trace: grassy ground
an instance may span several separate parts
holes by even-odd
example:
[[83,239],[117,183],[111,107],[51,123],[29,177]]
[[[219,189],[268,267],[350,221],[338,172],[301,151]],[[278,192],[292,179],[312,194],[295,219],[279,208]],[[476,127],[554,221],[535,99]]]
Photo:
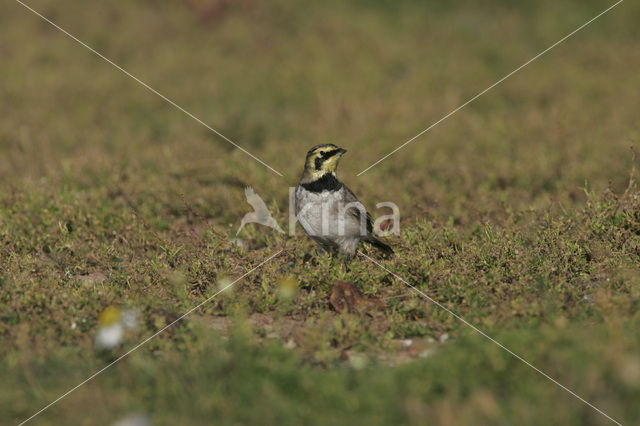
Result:
[[[640,189],[632,179],[640,135],[637,121],[640,54],[637,27],[638,5],[629,0],[363,176],[355,177],[361,170],[610,5],[602,1],[487,2],[335,2],[312,4],[243,1],[215,12],[204,2],[92,2],[88,4],[32,0],[30,5],[283,173],[282,179],[12,1],[0,5],[0,94],[0,408],[0,423],[18,423],[215,292],[223,278],[235,279],[281,249],[274,259],[33,420],[35,424],[107,424],[132,413],[143,412],[156,424],[355,424],[610,424],[609,420],[360,256],[347,269],[323,256],[303,263],[303,254],[314,247],[299,228],[295,239],[251,224],[241,232],[242,248],[229,242],[248,207],[242,189],[251,184],[286,226],[288,186],[296,184],[306,149],[329,140],[349,150],[340,167],[341,176],[371,209],[379,201],[394,200],[402,212],[401,235],[390,239],[398,255],[381,263],[625,425],[640,420]],[[96,352],[93,341],[100,312],[113,305],[140,311],[140,325],[111,353]],[[334,280],[352,281],[366,296],[383,300],[386,308],[338,314],[328,301]],[[295,283],[293,297],[281,291]]]

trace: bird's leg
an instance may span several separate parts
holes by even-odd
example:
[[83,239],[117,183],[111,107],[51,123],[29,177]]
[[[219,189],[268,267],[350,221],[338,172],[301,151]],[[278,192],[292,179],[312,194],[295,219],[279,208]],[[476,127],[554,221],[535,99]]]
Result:
[[341,253],[336,253],[336,254],[335,258],[339,258],[346,271],[346,272],[350,272],[349,262],[353,259],[354,255],[355,254]]
[[351,259],[351,257],[344,256],[343,259],[343,265],[345,268],[346,272],[350,272],[350,270],[349,263]]

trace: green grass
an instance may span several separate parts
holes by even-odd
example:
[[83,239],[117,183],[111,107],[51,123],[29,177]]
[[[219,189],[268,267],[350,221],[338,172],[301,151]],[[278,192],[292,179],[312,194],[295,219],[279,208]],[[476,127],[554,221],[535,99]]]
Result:
[[[360,256],[346,268],[325,256],[303,263],[303,254],[314,248],[299,228],[295,239],[251,224],[241,232],[242,248],[229,242],[248,209],[242,189],[251,184],[285,228],[289,185],[295,185],[308,147],[330,141],[348,149],[340,168],[341,176],[371,210],[378,201],[394,200],[402,212],[401,235],[390,239],[397,255],[379,262],[623,424],[636,424],[640,416],[640,192],[633,172],[639,136],[637,4],[624,3],[364,175],[357,173],[610,5],[604,2],[431,2],[334,2],[313,4],[243,1],[208,19],[195,2],[72,3],[35,0],[28,4],[286,175],[282,179],[17,4],[0,5],[0,94],[0,354],[0,423],[18,423],[214,293],[222,279],[239,277],[280,249],[282,254],[33,420],[35,424],[108,424],[133,412],[147,413],[155,424],[391,424],[611,424],[603,416]],[[140,311],[140,324],[113,353],[96,352],[93,342],[99,314],[112,304]],[[334,280],[353,281],[366,296],[385,300],[385,310],[339,314],[328,302]],[[280,285],[292,279],[299,289],[293,298],[284,297]]]

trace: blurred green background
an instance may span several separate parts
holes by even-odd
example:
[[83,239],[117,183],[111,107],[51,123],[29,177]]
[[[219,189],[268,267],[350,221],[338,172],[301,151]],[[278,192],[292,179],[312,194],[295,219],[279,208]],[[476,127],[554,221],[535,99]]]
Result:
[[[418,296],[362,257],[353,261],[350,272],[326,257],[304,264],[301,255],[313,247],[300,231],[295,239],[250,226],[241,232],[242,248],[229,242],[247,210],[242,188],[252,185],[284,225],[287,215],[287,186],[296,185],[307,149],[329,141],[347,149],[339,175],[371,210],[377,201],[394,200],[402,212],[401,236],[391,239],[398,255],[384,264],[625,425],[638,423],[640,390],[640,278],[639,197],[633,176],[639,133],[640,5],[628,0],[362,176],[356,174],[612,4],[604,1],[340,1],[308,2],[237,0],[86,2],[29,0],[27,4],[284,174],[282,179],[18,4],[9,0],[0,5],[0,352],[0,423],[18,423],[213,293],[221,277],[238,277],[281,248],[283,254],[213,301],[33,420],[34,424],[109,424],[132,413],[144,413],[155,424],[354,424],[610,424],[606,418]],[[95,352],[93,341],[100,312],[113,305],[134,308],[142,314],[139,328],[111,353]],[[353,282],[365,295],[387,301],[383,312],[336,313],[328,300],[335,278]],[[283,298],[279,289],[292,279],[298,291],[293,300]]]

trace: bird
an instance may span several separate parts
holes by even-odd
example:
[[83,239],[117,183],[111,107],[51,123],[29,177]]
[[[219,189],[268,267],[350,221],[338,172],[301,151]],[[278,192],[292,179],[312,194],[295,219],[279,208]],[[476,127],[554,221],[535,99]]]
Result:
[[245,214],[242,219],[240,228],[236,231],[236,236],[238,235],[246,223],[256,223],[273,228],[283,234],[284,232],[272,216],[266,205],[260,196],[256,194],[252,187],[246,187],[244,191],[248,203],[253,207],[254,211]]
[[393,254],[393,249],[374,234],[370,215],[351,190],[337,178],[336,171],[339,162],[346,150],[333,144],[321,144],[310,149],[306,155],[303,172],[294,193],[295,213],[298,220],[307,234],[317,243],[317,248],[320,253],[328,253],[341,255],[349,259],[355,255],[359,241],[363,241],[378,249],[386,256]]

